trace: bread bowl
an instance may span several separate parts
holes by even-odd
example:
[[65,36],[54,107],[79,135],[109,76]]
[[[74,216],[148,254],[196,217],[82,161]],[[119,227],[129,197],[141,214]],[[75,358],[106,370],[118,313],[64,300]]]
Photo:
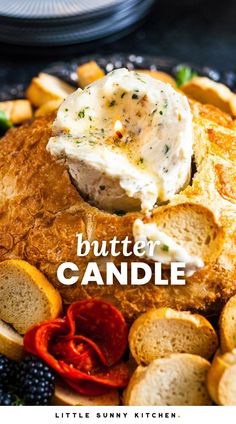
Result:
[[[1,205],[0,226],[1,237],[0,256],[1,260],[12,258],[22,258],[39,268],[60,292],[66,303],[89,297],[100,297],[112,302],[124,313],[126,318],[131,321],[141,313],[154,307],[165,306],[185,310],[189,309],[200,310],[209,313],[218,309],[236,291],[235,280],[235,256],[236,246],[235,239],[236,219],[234,179],[235,144],[235,123],[231,117],[214,108],[189,100],[193,118],[194,141],[193,139],[194,159],[196,167],[191,183],[173,197],[168,203],[153,210],[152,218],[167,234],[184,245],[192,255],[200,254],[204,261],[204,267],[187,278],[187,285],[179,287],[157,287],[151,282],[143,287],[124,287],[119,285],[101,286],[92,283],[85,287],[81,286],[80,281],[74,286],[64,286],[57,280],[57,269],[60,263],[69,261],[78,264],[81,276],[89,261],[95,260],[93,256],[78,258],[76,254],[76,233],[82,233],[84,237],[90,240],[110,240],[115,236],[122,241],[127,236],[133,241],[133,223],[138,218],[145,218],[142,212],[129,212],[122,216],[104,211],[92,205],[81,196],[70,177],[67,166],[49,153],[46,149],[52,130],[55,113],[40,117],[18,129],[11,129],[3,139],[0,157],[0,168]],[[118,267],[122,261],[129,262],[138,260],[132,256],[127,259],[122,255],[112,260]],[[96,258],[103,274],[104,262],[103,258]],[[169,270],[167,266],[163,274],[168,278]],[[9,165],[4,161],[7,154],[9,159]]]

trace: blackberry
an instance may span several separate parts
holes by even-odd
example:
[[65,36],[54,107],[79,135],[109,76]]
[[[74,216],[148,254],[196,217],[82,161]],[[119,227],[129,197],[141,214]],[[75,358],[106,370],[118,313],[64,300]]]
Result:
[[10,384],[14,378],[14,372],[16,364],[15,361],[12,360],[1,354],[0,357],[0,380],[1,384]]
[[0,385],[0,406],[9,406],[15,404],[15,395],[12,393],[7,391],[7,387],[5,387],[2,385]]
[[19,388],[19,393],[23,399],[26,405],[47,405],[49,404],[55,389],[55,375],[43,360],[33,356],[27,356],[19,365],[18,369],[17,384]]

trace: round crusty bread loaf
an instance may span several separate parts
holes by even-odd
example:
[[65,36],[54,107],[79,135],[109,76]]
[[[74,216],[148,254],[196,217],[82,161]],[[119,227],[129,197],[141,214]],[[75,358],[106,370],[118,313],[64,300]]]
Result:
[[207,391],[206,384],[207,373],[210,367],[210,363],[205,359],[195,355],[185,354],[173,354],[168,357],[157,359],[152,362],[146,367],[139,365],[132,376],[128,386],[124,394],[124,401],[125,405],[136,406],[164,406],[187,405],[191,406],[200,405],[210,405],[211,401]]
[[[183,310],[191,309],[209,311],[218,309],[236,290],[235,282],[236,274],[234,263],[236,255],[236,243],[233,235],[236,228],[236,196],[234,188],[235,179],[234,157],[235,124],[230,117],[217,110],[191,102],[194,125],[194,154],[197,169],[191,184],[173,198],[169,204],[156,208],[153,217],[160,229],[179,243],[191,254],[202,257],[205,267],[187,279],[185,286],[154,286],[154,273],[152,281],[144,286],[131,286],[129,274],[127,287],[119,284],[101,286],[93,282],[85,286],[81,286],[81,280],[89,261],[97,261],[104,278],[106,261],[112,260],[118,268],[121,262],[131,262],[138,259],[134,256],[96,257],[91,253],[86,257],[77,257],[76,233],[82,233],[84,238],[90,241],[109,241],[116,236],[118,240],[124,240],[127,235],[133,241],[132,228],[135,218],[145,217],[140,213],[128,213],[123,216],[107,213],[92,206],[82,198],[70,178],[66,165],[52,157],[45,149],[51,134],[51,128],[55,115],[49,115],[37,118],[31,123],[9,131],[1,141],[0,162],[0,260],[11,258],[21,258],[38,267],[60,292],[65,302],[71,303],[76,300],[91,297],[100,297],[114,303],[124,314],[127,320],[132,321],[141,313],[156,307],[166,306]],[[57,280],[57,270],[60,263],[73,261],[79,268],[79,281],[74,285],[66,287]],[[163,279],[170,279],[169,270],[164,270]]]
[[23,356],[23,338],[10,326],[1,320],[0,321],[0,354],[3,354],[10,358],[14,360],[20,360]]
[[214,358],[210,369],[208,373],[207,381],[207,385],[209,393],[214,402],[219,405],[226,405],[224,406],[236,405],[236,349],[235,349],[222,355],[220,351],[218,351]]
[[8,260],[0,263],[0,319],[12,325],[20,334],[24,334],[31,326],[40,322],[58,317],[62,311],[62,303],[60,295],[56,289],[51,285],[43,274],[27,262],[20,260]]
[[73,406],[116,406],[120,404],[120,398],[119,394],[117,390],[112,390],[108,393],[103,395],[95,396],[84,396],[78,393],[74,390],[69,387],[61,381],[56,383],[55,390],[52,401],[52,405],[59,405],[64,406],[68,405]]
[[220,319],[219,325],[220,327],[220,331],[221,349],[223,353],[229,351],[233,350],[236,346],[236,296],[232,296],[229,300],[224,307],[221,314]]
[[148,312],[140,316],[132,325],[129,334],[129,344],[132,355],[138,364],[147,364],[157,358],[165,356],[172,353],[188,353],[203,356],[201,357],[210,358],[216,350],[218,345],[218,338],[216,333],[209,321],[200,315],[177,311],[172,309],[163,307]]

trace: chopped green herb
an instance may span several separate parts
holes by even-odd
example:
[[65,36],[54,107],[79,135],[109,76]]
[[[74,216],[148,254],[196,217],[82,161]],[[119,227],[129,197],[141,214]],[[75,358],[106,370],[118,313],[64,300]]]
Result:
[[134,93],[132,96],[132,99],[138,99],[138,95]]
[[93,120],[91,116],[89,116],[89,120],[92,121]]
[[11,122],[8,118],[5,112],[4,111],[0,111],[0,135],[4,135],[4,134],[7,130],[13,126]]
[[166,144],[165,143],[164,150],[164,154],[167,154],[169,152],[170,148],[170,146]]
[[114,107],[112,106],[116,105],[116,101],[114,100],[112,100],[109,105],[109,107]]
[[89,144],[94,145],[96,144],[96,141],[92,140],[89,140]]
[[139,165],[143,164],[144,160],[143,157],[139,157],[141,158],[138,160],[138,165]]
[[64,111],[67,112],[68,112],[68,108],[65,108]]
[[158,109],[154,109],[151,113],[152,116],[157,110]]
[[80,110],[80,112],[78,113],[78,117],[80,118],[84,118],[85,116],[85,110],[84,109]]
[[121,98],[123,98],[125,96],[126,92],[124,92],[121,94]]
[[189,81],[194,77],[198,75],[195,71],[192,70],[189,66],[181,65],[178,68],[176,75],[176,82],[178,87]]
[[169,246],[165,244],[161,245],[161,250],[164,251],[168,252],[169,250]]
[[164,99],[163,106],[165,110],[168,106],[168,100],[166,99]]
[[163,111],[159,111],[159,114],[162,115],[163,115]]

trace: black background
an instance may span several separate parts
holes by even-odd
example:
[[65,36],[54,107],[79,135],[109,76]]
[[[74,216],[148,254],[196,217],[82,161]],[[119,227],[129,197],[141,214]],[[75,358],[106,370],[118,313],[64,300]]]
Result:
[[0,45],[0,83],[7,83],[28,82],[33,76],[50,63],[59,60],[69,60],[84,54],[96,52],[102,55],[121,52],[148,54],[165,57],[171,57],[181,61],[191,62],[198,65],[207,65],[222,70],[236,70],[236,0],[224,0],[220,1],[206,0],[157,0],[148,18],[137,28],[131,33],[115,41],[110,39],[103,43],[97,43],[84,46],[76,46],[42,49],[30,49]]

